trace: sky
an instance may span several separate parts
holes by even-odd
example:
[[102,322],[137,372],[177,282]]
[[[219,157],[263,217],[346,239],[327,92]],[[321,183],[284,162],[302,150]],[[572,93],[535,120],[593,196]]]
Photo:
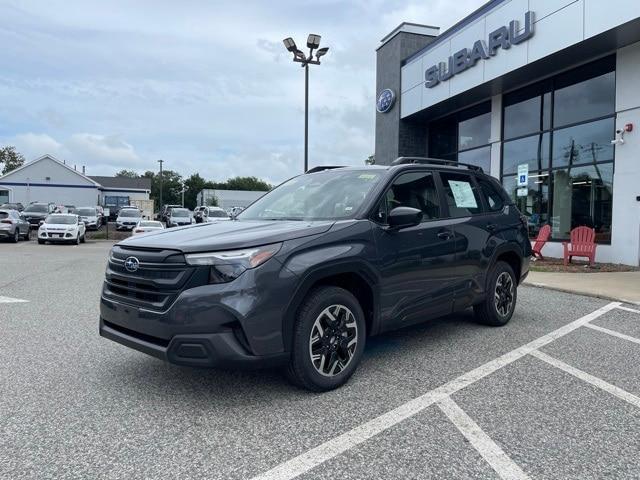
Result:
[[446,29],[483,4],[484,0],[354,1],[304,0],[293,1],[103,0],[0,0],[0,145],[14,145],[29,161],[47,153],[76,166],[85,165],[89,175],[112,175],[124,168],[141,172],[158,168],[157,158],[165,160],[164,168],[174,170],[186,177],[196,172],[209,180],[222,181],[234,176],[253,175],[275,184],[302,172],[304,149],[304,72],[282,45],[282,39],[291,36],[302,47],[309,32],[322,35],[321,45],[330,49],[320,66],[310,66],[309,166],[328,164],[361,165],[374,151],[376,48],[383,37],[403,21],[437,26]]

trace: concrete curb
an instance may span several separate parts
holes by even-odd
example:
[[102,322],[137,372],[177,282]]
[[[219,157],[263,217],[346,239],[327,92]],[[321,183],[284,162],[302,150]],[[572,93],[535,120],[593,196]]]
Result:
[[553,286],[548,285],[543,283],[535,282],[528,282],[526,279],[523,283],[523,285],[530,286],[536,288],[546,289],[579,295],[587,296],[607,300],[623,302],[628,304],[635,305],[640,305],[640,302],[629,300],[622,298],[614,296],[598,293],[588,292],[572,289]]

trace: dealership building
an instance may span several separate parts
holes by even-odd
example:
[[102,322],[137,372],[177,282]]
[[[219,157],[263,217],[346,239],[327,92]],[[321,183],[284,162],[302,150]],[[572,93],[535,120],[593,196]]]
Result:
[[60,205],[90,206],[95,205],[111,205],[111,199],[127,199],[127,204],[133,200],[149,200],[151,182],[150,178],[138,178],[95,176],[89,176],[85,174],[85,166],[78,169],[50,155],[43,155],[0,177],[0,204],[8,202],[19,202],[26,206],[32,202],[54,203]]
[[551,225],[551,239],[542,252],[547,256],[562,257],[562,242],[568,240],[571,229],[583,225],[594,228],[598,245],[596,261],[640,265],[640,0],[492,0],[441,34],[436,27],[405,22],[384,38],[377,50],[377,101],[375,163],[388,164],[400,156],[427,156],[477,165],[500,180],[528,220],[532,239],[544,224]]

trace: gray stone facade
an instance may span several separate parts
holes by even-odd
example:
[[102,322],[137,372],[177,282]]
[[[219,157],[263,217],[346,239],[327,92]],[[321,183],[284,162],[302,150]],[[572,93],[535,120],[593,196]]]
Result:
[[376,97],[383,89],[388,88],[394,91],[396,95],[396,102],[392,109],[386,113],[376,112],[375,151],[375,158],[376,164],[389,164],[399,156],[426,156],[427,134],[423,124],[400,119],[401,62],[424,47],[436,38],[435,36],[425,35],[400,31],[378,48],[377,53],[376,84]]

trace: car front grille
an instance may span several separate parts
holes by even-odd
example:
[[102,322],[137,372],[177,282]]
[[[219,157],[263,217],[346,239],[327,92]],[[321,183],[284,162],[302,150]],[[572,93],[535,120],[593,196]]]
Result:
[[[105,297],[116,301],[151,310],[162,311],[170,307],[179,294],[186,286],[193,275],[196,269],[186,264],[182,254],[174,250],[135,249],[115,246],[108,262],[104,287],[104,293]],[[125,263],[128,257],[135,257],[138,261],[138,268],[135,272],[128,271],[125,267]]]

